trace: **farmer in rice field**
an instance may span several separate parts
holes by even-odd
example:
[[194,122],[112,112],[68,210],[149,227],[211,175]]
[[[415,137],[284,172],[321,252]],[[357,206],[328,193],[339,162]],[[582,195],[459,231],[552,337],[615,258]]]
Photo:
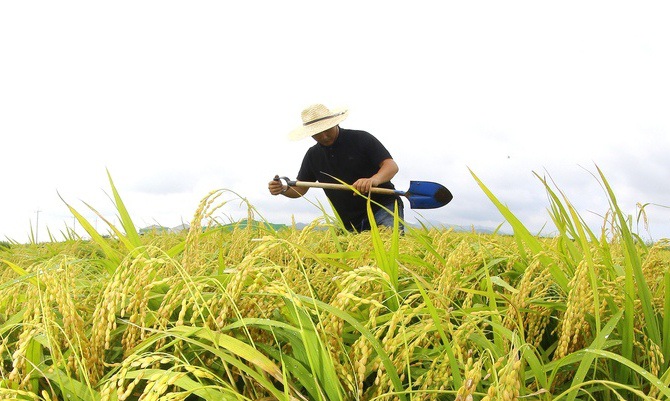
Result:
[[[395,189],[391,181],[400,169],[389,152],[379,140],[366,131],[345,129],[338,124],[347,118],[348,110],[344,109],[330,110],[322,104],[315,104],[301,111],[302,125],[288,134],[291,140],[300,140],[311,136],[317,143],[307,150],[297,176],[297,181],[306,181],[326,183],[347,183],[366,196],[372,187],[379,187]],[[323,189],[348,231],[362,231],[371,229],[367,211],[367,198],[355,194],[355,192],[332,189]],[[399,217],[403,219],[403,204],[399,196],[373,193],[371,206],[377,226],[393,227],[393,212],[397,203]],[[273,196],[281,194],[290,198],[299,198],[308,191],[308,187],[287,186],[276,178],[268,183],[268,189]],[[390,213],[378,205],[383,205]]]

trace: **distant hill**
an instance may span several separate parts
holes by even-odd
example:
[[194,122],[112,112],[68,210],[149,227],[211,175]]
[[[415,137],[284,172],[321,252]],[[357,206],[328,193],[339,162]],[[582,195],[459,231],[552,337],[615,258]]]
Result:
[[[487,234],[491,234],[495,232],[495,229],[489,227],[477,226],[474,225],[470,226],[465,226],[446,223],[431,221],[427,222],[423,222],[426,227],[431,228],[444,229],[446,230],[451,229],[456,232],[473,232]],[[419,223],[410,223],[411,226],[419,228],[423,226]]]
[[[140,235],[150,233],[176,233],[189,230],[190,226],[187,224],[183,224],[173,227],[168,227],[154,224],[140,229],[138,231]],[[248,224],[247,218],[240,221],[219,226],[221,228],[225,230],[232,230],[236,228],[246,228]],[[287,227],[285,224],[264,223],[266,222],[253,221],[251,226],[258,227],[264,227],[276,230]]]
[[171,228],[158,225],[153,225],[142,228],[138,231],[140,235],[151,233],[164,233],[171,232]]
[[[426,227],[446,230],[450,229],[456,232],[473,232],[487,234],[495,233],[495,229],[481,226],[463,226],[433,221],[423,222]],[[176,233],[189,230],[189,224],[183,224],[173,227],[167,227],[159,225],[153,225],[142,228],[138,231],[140,235],[148,233]],[[254,220],[251,226],[258,227],[263,227],[274,230],[291,227],[290,225],[275,223],[268,223]],[[247,219],[240,220],[242,221],[226,224],[220,227],[226,230],[232,230],[236,228],[244,228],[248,227],[248,223]],[[301,230],[310,225],[308,223],[296,222],[295,225],[297,230]],[[407,223],[414,228],[420,228],[423,226],[419,223]]]
[[[268,223],[255,220],[253,220],[251,224],[252,227],[263,227],[276,230],[287,227],[287,225],[283,224]],[[244,219],[238,222],[227,224],[222,226],[223,229],[227,229],[232,230],[236,228],[245,228],[249,226],[249,223],[247,219]]]

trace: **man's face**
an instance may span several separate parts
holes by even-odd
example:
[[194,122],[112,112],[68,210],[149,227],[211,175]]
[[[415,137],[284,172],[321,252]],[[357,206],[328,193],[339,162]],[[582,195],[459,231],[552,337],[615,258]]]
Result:
[[321,132],[312,136],[313,139],[323,146],[330,146],[334,143],[337,138],[339,131],[338,125],[327,130]]

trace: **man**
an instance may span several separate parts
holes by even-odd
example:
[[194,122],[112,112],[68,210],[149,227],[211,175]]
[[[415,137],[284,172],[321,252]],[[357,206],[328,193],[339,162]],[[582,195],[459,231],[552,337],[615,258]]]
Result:
[[[338,124],[348,117],[348,110],[342,109],[332,111],[321,104],[315,104],[303,110],[301,115],[303,124],[288,135],[291,140],[298,140],[311,136],[317,143],[307,150],[297,176],[297,181],[306,181],[328,183],[347,183],[362,194],[367,195],[372,187],[379,187],[395,189],[391,181],[398,171],[398,166],[382,143],[368,132],[341,128]],[[355,192],[332,189],[323,189],[348,231],[363,231],[371,228],[367,212],[367,198],[355,194]],[[371,193],[371,206],[377,225],[393,227],[393,212],[397,203],[399,218],[404,219],[402,200],[396,195]],[[305,187],[287,187],[276,177],[267,186],[272,195],[282,194],[290,198],[299,198],[309,190]],[[390,213],[373,202],[384,206]]]

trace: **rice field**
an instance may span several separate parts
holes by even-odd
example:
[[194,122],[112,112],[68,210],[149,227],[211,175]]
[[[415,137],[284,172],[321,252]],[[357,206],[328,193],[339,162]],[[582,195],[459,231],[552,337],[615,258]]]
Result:
[[208,194],[197,207],[188,232],[139,235],[110,177],[119,220],[108,224],[109,235],[101,235],[75,208],[68,206],[90,237],[87,241],[70,232],[64,241],[0,247],[0,399],[30,400],[498,400],[670,400],[670,320],[664,315],[670,304],[670,254],[667,240],[647,245],[633,232],[631,218],[622,213],[604,176],[599,174],[611,207],[598,233],[589,229],[566,198],[544,181],[550,204],[548,210],[559,232],[553,237],[536,237],[472,174],[477,182],[514,230],[514,235],[467,233],[429,228],[377,229],[359,234],[346,233],[327,213],[302,230],[272,228],[250,204],[245,224],[221,224],[215,216],[233,193],[221,189]]

